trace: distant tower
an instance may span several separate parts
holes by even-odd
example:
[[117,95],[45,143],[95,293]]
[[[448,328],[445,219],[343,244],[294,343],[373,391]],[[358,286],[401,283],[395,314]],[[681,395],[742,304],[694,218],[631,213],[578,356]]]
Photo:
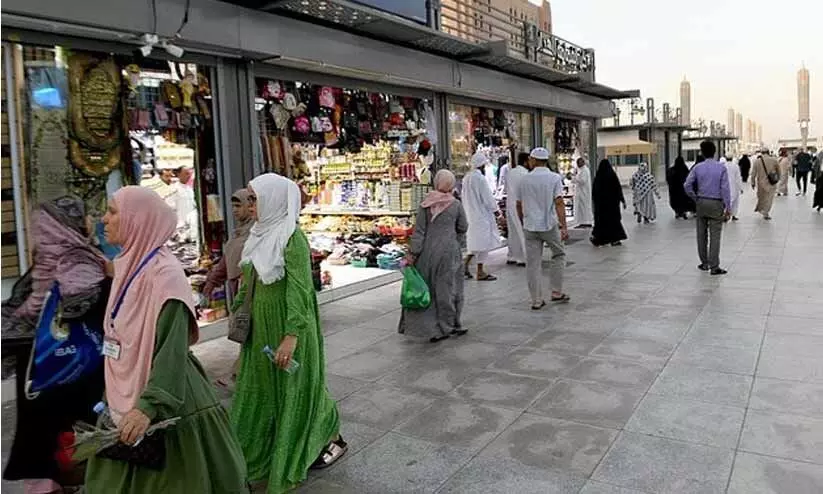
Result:
[[761,124],[757,124],[757,130],[756,141],[759,145],[763,143],[762,135],[762,131],[763,129]]
[[691,107],[691,87],[684,75],[684,78],[680,85],[680,97],[681,119],[682,125],[691,126],[691,115],[690,111]]
[[734,134],[740,142],[744,141],[743,128],[743,117],[741,113],[737,112],[735,116]]
[[809,72],[803,64],[797,75],[798,103],[798,123],[799,121],[803,149],[807,148],[808,135],[810,116],[810,95]]
[[745,139],[748,144],[754,143],[753,132],[753,123],[751,119],[747,118],[746,121],[746,137]]

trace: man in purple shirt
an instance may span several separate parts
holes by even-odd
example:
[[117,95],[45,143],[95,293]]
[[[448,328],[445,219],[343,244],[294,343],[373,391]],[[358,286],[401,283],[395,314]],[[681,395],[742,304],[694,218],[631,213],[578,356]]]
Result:
[[731,208],[731,196],[727,170],[726,166],[715,160],[716,147],[714,143],[708,140],[701,143],[701,153],[705,160],[692,168],[684,184],[685,191],[696,203],[697,240],[699,257],[701,262],[698,268],[704,271],[710,271],[712,275],[722,275],[728,273],[720,265],[719,256],[723,223],[729,219]]

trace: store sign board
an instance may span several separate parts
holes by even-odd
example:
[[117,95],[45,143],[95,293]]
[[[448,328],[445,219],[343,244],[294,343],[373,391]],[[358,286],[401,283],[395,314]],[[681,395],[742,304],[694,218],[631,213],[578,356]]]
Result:
[[539,30],[538,35],[537,51],[541,54],[551,57],[554,61],[556,68],[572,73],[589,73],[593,68],[593,52],[567,41],[543,32]]
[[426,0],[353,0],[357,3],[368,6],[423,24],[427,24],[427,15]]

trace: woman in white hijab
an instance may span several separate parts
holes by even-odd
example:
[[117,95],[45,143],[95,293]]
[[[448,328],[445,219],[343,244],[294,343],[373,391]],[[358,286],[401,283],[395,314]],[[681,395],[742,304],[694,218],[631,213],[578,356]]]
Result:
[[241,263],[244,279],[232,308],[236,311],[251,292],[252,331],[242,347],[236,391],[231,409],[231,417],[247,462],[249,478],[254,482],[268,482],[268,492],[285,492],[305,480],[309,467],[323,468],[332,464],[346,452],[347,446],[340,436],[338,411],[326,388],[324,346],[311,270],[309,242],[297,225],[301,204],[301,191],[295,183],[281,176],[269,173],[256,178],[249,183],[250,201],[256,204],[256,222],[252,227],[243,250]]
[[724,164],[727,168],[727,172],[730,188],[732,221],[739,221],[738,215],[740,199],[740,196],[743,192],[743,181],[738,164],[728,160],[725,157],[720,159],[720,163]]
[[484,175],[485,168],[490,165],[488,157],[479,150],[471,159],[472,170],[463,179],[461,196],[468,220],[467,247],[469,254],[465,261],[464,266],[465,277],[470,280],[472,276],[469,270],[469,266],[473,258],[477,257],[477,281],[493,281],[497,278],[484,271],[484,265],[490,251],[500,247],[500,235],[495,218],[498,207]]

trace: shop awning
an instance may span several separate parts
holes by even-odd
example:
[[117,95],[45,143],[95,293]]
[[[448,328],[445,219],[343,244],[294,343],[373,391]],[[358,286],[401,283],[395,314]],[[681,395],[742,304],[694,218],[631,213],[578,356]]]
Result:
[[575,73],[527,59],[525,54],[510,49],[508,42],[503,40],[478,42],[431,28],[423,22],[384,11],[358,2],[346,0],[326,0],[322,2],[299,0],[227,0],[231,3],[291,17],[299,18],[357,34],[409,47],[528,78],[587,95],[607,100],[639,97],[639,90],[622,91],[591,81],[591,73]]

